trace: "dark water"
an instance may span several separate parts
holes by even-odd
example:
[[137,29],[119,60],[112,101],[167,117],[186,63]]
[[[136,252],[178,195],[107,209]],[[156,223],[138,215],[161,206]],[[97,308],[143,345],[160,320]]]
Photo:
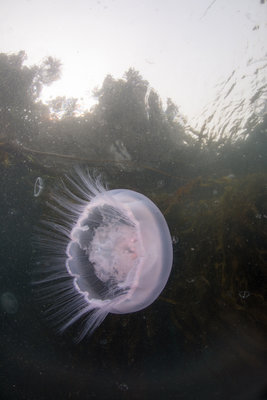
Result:
[[[166,287],[158,300],[145,310],[130,315],[109,315],[93,335],[78,344],[74,343],[75,326],[59,337],[44,317],[45,305],[36,302],[31,283],[35,264],[32,240],[33,228],[43,212],[48,194],[53,187],[49,179],[42,195],[36,198],[32,195],[36,172],[29,163],[24,163],[14,156],[12,165],[1,166],[1,264],[0,291],[2,298],[0,338],[0,390],[2,399],[182,399],[237,399],[258,400],[267,398],[266,306],[266,172],[262,171],[233,176],[217,176],[213,174],[172,183],[169,188],[150,191],[151,196],[164,212],[174,239],[174,261],[172,273]],[[137,186],[140,192],[145,179],[156,182],[161,180],[156,172],[146,172],[119,173],[116,179],[129,186]]]
[[[101,89],[95,92],[98,102],[92,110],[77,116],[75,108],[51,109],[40,102],[38,94],[43,84],[40,66],[24,67],[24,52],[14,55],[0,54],[0,139],[0,239],[0,399],[10,400],[91,399],[167,399],[200,400],[204,399],[267,400],[267,278],[266,274],[267,202],[267,128],[265,86],[256,87],[254,97],[246,99],[247,109],[242,100],[226,108],[224,100],[221,106],[225,113],[208,111],[206,122],[197,129],[191,128],[180,115],[178,108],[170,100],[165,110],[156,93],[136,70],[130,68],[121,80],[107,76]],[[76,164],[86,167],[95,175],[100,173],[110,189],[124,188],[137,191],[149,197],[160,209],[166,218],[173,240],[174,261],[170,277],[164,290],[154,303],[142,311],[126,315],[109,315],[92,335],[77,344],[74,339],[77,333],[76,323],[60,336],[46,316],[51,303],[37,301],[33,284],[36,269],[44,268],[42,254],[33,239],[40,220],[49,217],[51,211],[46,204],[65,173],[69,174]],[[50,83],[58,76],[58,66],[51,58]],[[226,102],[233,85],[230,78],[221,95]],[[37,176],[43,188],[38,197],[34,188]],[[255,112],[254,102],[260,99],[260,107]],[[221,118],[221,127],[216,127]]]

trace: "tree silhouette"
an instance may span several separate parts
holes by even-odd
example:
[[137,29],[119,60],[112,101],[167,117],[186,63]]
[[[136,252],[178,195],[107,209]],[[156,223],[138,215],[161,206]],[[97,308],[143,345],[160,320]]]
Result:
[[26,140],[29,136],[30,132],[37,129],[38,122],[48,113],[48,108],[41,103],[39,99],[43,86],[50,84],[60,76],[60,62],[52,57],[46,58],[39,66],[35,65],[31,67],[25,66],[26,55],[24,51],[20,51],[19,53],[11,55],[0,53],[0,123],[1,137],[8,139],[22,139]]

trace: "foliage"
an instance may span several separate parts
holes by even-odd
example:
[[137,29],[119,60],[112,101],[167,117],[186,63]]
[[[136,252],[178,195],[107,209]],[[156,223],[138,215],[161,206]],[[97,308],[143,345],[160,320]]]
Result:
[[43,85],[49,85],[60,76],[60,62],[52,57],[48,57],[42,62],[40,66],[36,66],[28,67],[24,65],[27,56],[23,50],[18,53],[9,55],[2,53],[0,55],[0,132],[1,137],[8,140],[16,138],[27,142],[33,131],[38,129],[38,124],[42,123],[42,120],[48,116],[48,109],[39,100]]
[[77,103],[78,99],[76,98],[67,98],[64,96],[59,96],[49,101],[48,105],[49,105],[50,110],[50,116],[54,119],[58,119],[71,117],[75,116],[75,113],[77,109]]
[[[29,67],[25,65],[26,53],[22,51],[17,54],[0,54],[0,124],[2,141],[12,142],[15,138],[24,146],[47,153],[70,155],[69,159],[88,160],[94,165],[112,163],[125,171],[136,170],[136,166],[145,166],[163,171],[169,175],[189,177],[197,174],[208,175],[216,168],[221,174],[242,173],[252,169],[256,172],[266,167],[266,158],[263,153],[266,148],[266,117],[242,137],[233,141],[226,134],[218,140],[211,134],[207,137],[204,124],[200,131],[192,129],[171,99],[167,99],[166,108],[163,107],[160,97],[138,71],[130,68],[121,79],[114,79],[111,75],[107,75],[101,88],[95,90],[94,94],[97,104],[89,111],[80,112],[77,98],[57,97],[51,100],[47,106],[40,101],[40,96],[43,86],[50,84],[60,76],[60,61],[48,56],[41,64]],[[42,158],[44,163],[55,162],[61,163],[61,159],[55,155]]]

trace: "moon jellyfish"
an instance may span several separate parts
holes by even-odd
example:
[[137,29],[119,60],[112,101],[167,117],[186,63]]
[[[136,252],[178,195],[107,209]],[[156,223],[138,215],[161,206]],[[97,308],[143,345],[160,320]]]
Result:
[[38,177],[35,182],[34,187],[34,197],[38,197],[41,193],[43,191],[44,185],[43,179],[40,177]]
[[62,192],[54,193],[52,205],[55,218],[47,222],[48,228],[43,236],[44,244],[52,258],[46,260],[46,276],[42,283],[49,284],[46,288],[55,302],[51,308],[61,332],[80,319],[82,324],[78,339],[79,341],[88,333],[92,333],[101,323],[108,313],[120,314],[136,312],[150,305],[159,295],[165,286],[171,270],[173,257],[172,241],[166,221],[161,212],[153,202],[143,195],[134,191],[125,189],[107,190],[98,179],[94,180],[86,173],[78,171],[76,177],[68,179],[71,189],[65,183]]

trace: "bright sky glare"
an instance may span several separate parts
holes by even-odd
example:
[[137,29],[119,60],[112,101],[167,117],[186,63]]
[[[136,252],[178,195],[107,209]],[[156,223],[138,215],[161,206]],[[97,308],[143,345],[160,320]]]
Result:
[[40,63],[43,58],[50,55],[59,58],[63,64],[62,79],[43,91],[43,100],[62,95],[84,98],[85,104],[92,104],[92,91],[96,86],[100,87],[107,73],[119,79],[130,66],[136,68],[164,100],[169,96],[179,106],[181,111],[190,118],[200,113],[203,107],[215,94],[215,87],[218,82],[224,80],[235,69],[245,69],[249,58],[260,59],[266,57],[267,4],[262,4],[259,0],[77,0],[10,0],[1,4],[0,21],[0,51],[10,53],[25,50],[28,56],[28,64]]

